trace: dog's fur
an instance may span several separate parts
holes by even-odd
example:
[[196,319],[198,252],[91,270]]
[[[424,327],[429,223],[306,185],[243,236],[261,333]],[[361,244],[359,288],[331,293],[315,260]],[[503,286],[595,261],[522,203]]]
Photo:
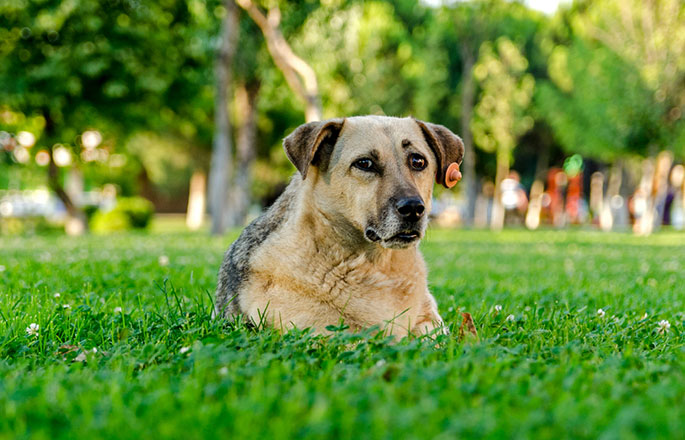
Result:
[[[298,170],[285,191],[272,206],[246,228],[228,250],[220,269],[214,314],[232,318],[241,313],[252,322],[265,322],[278,328],[311,328],[324,333],[326,326],[339,324],[342,320],[354,330],[375,325],[397,336],[430,331],[443,324],[435,301],[427,289],[426,266],[417,246],[425,231],[434,181],[443,184],[446,168],[453,162],[462,163],[463,145],[460,139],[445,127],[408,118],[364,116],[308,123],[299,127],[283,141],[286,153]],[[398,213],[398,201],[418,198],[424,203],[425,211],[419,220],[408,221]],[[422,171],[412,168],[411,154],[424,156],[428,165]],[[361,158],[370,158],[375,166],[373,171],[363,170],[354,165]]]

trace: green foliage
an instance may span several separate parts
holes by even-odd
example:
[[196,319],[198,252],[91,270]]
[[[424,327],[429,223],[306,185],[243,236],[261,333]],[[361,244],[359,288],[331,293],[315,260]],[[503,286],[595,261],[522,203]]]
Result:
[[[518,46],[529,61],[529,70],[537,75],[546,68],[546,59],[539,49],[538,37],[547,27],[547,20],[538,13],[527,8],[522,3],[497,0],[483,0],[479,1],[456,2],[449,7],[443,7],[436,11],[435,21],[430,26],[429,38],[437,43],[439,47],[444,48],[447,66],[447,78],[445,84],[436,84],[425,91],[433,95],[443,87],[448,87],[444,100],[439,103],[435,102],[431,105],[431,118],[445,121],[444,109],[448,107],[452,121],[449,125],[455,125],[462,116],[459,103],[464,82],[462,77],[465,58],[469,56],[477,60],[481,46],[486,42],[493,42],[500,37],[506,37]],[[430,70],[434,68],[436,56],[432,50],[426,49],[421,52],[430,57]]]
[[[619,234],[508,231],[494,236],[484,232],[432,230],[422,247],[431,271],[430,284],[453,335],[429,339],[409,339],[393,344],[373,333],[354,335],[336,331],[326,338],[301,330],[282,335],[270,330],[257,331],[210,318],[211,298],[223,252],[236,235],[216,240],[193,234],[154,235],[124,234],[111,241],[98,238],[11,238],[3,242],[0,320],[0,438],[118,438],[122,437],[197,438],[404,438],[478,437],[501,438],[675,438],[685,431],[685,374],[685,341],[682,286],[685,243],[681,234],[663,233],[646,239]],[[473,314],[482,340],[477,343],[458,342],[455,337],[464,310]],[[27,335],[26,328],[33,322],[39,325],[38,337]],[[669,320],[670,331],[660,335],[658,321]]]
[[[298,46],[320,76],[332,79],[321,82],[327,116],[353,114],[383,113],[395,115],[405,114],[412,111],[412,85],[426,68],[421,60],[413,56],[412,40],[408,30],[394,15],[393,5],[386,2],[353,3],[347,8],[321,8],[306,22],[303,31],[299,37]],[[381,95],[376,91],[380,89],[385,90]]]
[[[155,130],[172,135],[189,150],[201,150],[211,144],[212,104],[211,69],[213,57],[213,39],[221,12],[216,1],[200,2],[180,0],[157,2],[75,0],[67,2],[49,0],[45,1],[12,1],[0,3],[0,103],[0,131],[30,130],[39,138],[35,150],[61,143],[74,151],[79,158],[81,133],[87,129],[97,129],[104,134],[104,149],[123,152],[126,138],[140,130]],[[116,173],[112,173],[110,182],[117,183],[128,192],[135,190],[129,183],[117,181]],[[27,121],[14,124],[7,117],[9,110]],[[102,184],[97,178],[91,184]]]
[[685,122],[682,116],[685,109],[685,91],[682,87],[685,69],[685,54],[682,43],[685,33],[685,4],[676,0],[667,0],[656,2],[605,0],[600,2],[592,2],[573,8],[561,15],[562,20],[551,24],[552,33],[562,37],[546,43],[549,56],[548,69],[551,82],[545,82],[538,90],[536,101],[542,115],[554,129],[555,135],[567,152],[575,152],[609,161],[628,155],[648,155],[663,149],[669,149],[684,158]]
[[6,236],[19,235],[28,236],[35,235],[58,234],[63,232],[63,225],[49,221],[43,217],[24,217],[20,218],[14,217],[0,217],[0,236],[4,235]]
[[199,167],[208,160],[208,153],[189,149],[185,140],[170,136],[159,136],[158,134],[145,131],[140,131],[130,138],[126,146],[127,150],[140,161],[140,165],[145,171],[146,176],[155,187],[159,193],[169,196],[175,194],[182,193],[187,190],[191,173],[194,168]]
[[138,177],[143,173],[144,169],[139,156],[130,154],[117,153],[117,157],[118,162],[110,160],[104,161],[96,161],[85,163],[79,165],[82,172],[87,188],[101,188],[107,184],[115,185],[118,194],[125,196],[133,196],[140,193],[141,187],[140,182]]
[[646,89],[634,67],[607,49],[600,47],[590,47],[581,40],[576,39],[569,48],[564,46],[556,48],[550,58],[550,75],[552,82],[545,82],[538,89],[536,100],[541,113],[554,129],[555,134],[567,152],[575,152],[588,156],[610,161],[628,154],[647,154],[650,143],[659,142],[659,123],[650,106],[650,92]]
[[70,140],[82,130],[105,120],[111,124],[124,125],[141,121],[150,105],[159,104],[158,98],[172,86],[189,61],[186,53],[182,53],[181,37],[182,8],[187,7],[181,2],[173,2],[166,7],[158,6],[154,3],[136,4],[125,2],[106,4],[97,1],[80,0],[71,2],[3,2],[0,24],[4,36],[0,50],[4,61],[0,66],[0,76],[4,85],[1,94],[4,104],[27,115],[49,115],[59,126],[61,140]]
[[131,229],[132,226],[129,217],[121,210],[114,209],[107,211],[98,210],[90,219],[90,227],[91,231],[97,234],[104,234],[114,232],[119,232]]
[[474,118],[471,124],[476,145],[488,152],[496,151],[500,154],[510,155],[518,138],[533,126],[533,118],[527,113],[535,85],[534,77],[526,72],[528,62],[515,45],[508,38],[502,37],[496,41],[496,47],[487,42],[482,45],[478,61],[474,67],[474,75],[482,89],[481,97],[475,108]]
[[[550,18],[526,7],[523,2],[488,0],[449,2],[438,8],[416,0],[386,1],[259,1],[261,9],[280,7],[280,28],[295,52],[316,70],[325,116],[377,113],[414,116],[441,123],[458,132],[471,107],[463,107],[464,66],[480,58],[501,58],[498,41],[511,41],[527,64],[511,75],[513,83],[496,74],[488,86],[482,83],[473,100],[481,104],[474,125],[480,150],[475,160],[478,174],[493,174],[492,152],[500,141],[508,154],[527,159],[517,144],[555,159],[559,148],[608,162],[629,155],[648,155],[660,149],[672,149],[679,158],[685,157],[685,94],[684,90],[685,52],[682,48],[685,6],[677,0],[652,2],[612,0],[576,2]],[[0,130],[15,134],[26,129],[40,138],[30,154],[60,142],[80,155],[79,135],[86,129],[98,129],[104,134],[103,150],[129,155],[128,166],[115,169],[106,164],[80,163],[88,187],[114,182],[126,195],[140,192],[138,182],[125,176],[147,177],[163,196],[183,193],[192,170],[208,167],[213,124],[213,66],[219,22],[226,12],[220,1],[174,0],[158,2],[74,0],[17,1],[0,1]],[[304,121],[301,102],[296,99],[268,55],[260,31],[244,12],[240,14],[238,47],[233,68],[234,83],[260,85],[255,195],[266,198],[278,188],[293,170],[281,152],[282,136]],[[12,153],[0,150],[0,188],[20,180],[23,186],[35,187],[45,182],[37,166],[16,166]],[[524,96],[535,83],[534,104],[524,111]],[[153,148],[141,147],[141,138],[154,139]],[[9,177],[9,166],[26,169]],[[518,86],[520,100],[507,94]],[[54,133],[45,134],[46,122],[53,124]],[[523,143],[519,133],[528,130]],[[233,109],[238,121],[241,109]]]
[[147,228],[154,214],[154,205],[147,199],[140,197],[119,197],[114,208],[106,211],[98,210],[91,218],[90,226],[93,232],[100,233],[114,232],[127,230],[132,228],[139,229],[143,229]]
[[154,213],[154,205],[147,199],[140,197],[129,197],[125,198],[119,198],[114,210],[118,210],[124,212],[130,220],[132,227],[140,229],[146,228],[150,222]]

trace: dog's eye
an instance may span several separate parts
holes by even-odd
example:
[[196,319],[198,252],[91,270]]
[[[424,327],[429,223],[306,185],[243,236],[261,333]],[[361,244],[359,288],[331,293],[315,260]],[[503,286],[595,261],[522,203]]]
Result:
[[373,171],[374,167],[373,161],[372,160],[367,158],[363,158],[358,160],[353,163],[353,166],[361,170],[366,171]]
[[422,156],[418,154],[411,154],[409,157],[409,164],[411,168],[415,170],[420,171],[426,168],[427,164],[427,163],[426,159]]

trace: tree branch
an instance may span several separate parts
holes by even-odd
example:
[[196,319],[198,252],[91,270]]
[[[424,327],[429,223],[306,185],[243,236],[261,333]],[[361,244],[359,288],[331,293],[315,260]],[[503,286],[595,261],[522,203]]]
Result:
[[314,70],[302,59],[295,54],[283,36],[279,28],[280,18],[280,11],[276,8],[269,10],[266,17],[262,12],[251,0],[236,0],[237,4],[247,12],[263,33],[269,52],[278,68],[282,71],[289,86],[306,104],[305,117],[308,122],[322,119],[321,102],[318,89],[318,84]]

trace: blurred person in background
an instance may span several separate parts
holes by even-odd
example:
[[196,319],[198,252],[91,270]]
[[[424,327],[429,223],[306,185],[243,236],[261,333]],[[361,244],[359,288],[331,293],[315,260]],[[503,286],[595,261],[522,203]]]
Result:
[[517,172],[512,170],[507,177],[501,182],[501,199],[505,212],[505,223],[518,225],[523,223],[528,205],[528,200],[526,192],[520,181],[520,176]]
[[669,181],[670,185],[666,199],[663,220],[663,225],[670,225],[679,230],[683,229],[685,221],[685,213],[683,189],[683,184],[685,180],[685,168],[681,163],[674,166],[671,172]]
[[561,168],[552,168],[548,171],[547,182],[547,196],[543,204],[547,218],[551,219],[551,223],[556,227],[561,227],[565,226],[564,204],[566,189],[568,182],[567,176]]
[[484,179],[481,186],[481,191],[478,195],[475,203],[474,222],[474,226],[480,228],[485,228],[490,222],[492,215],[492,211],[495,186],[491,180]]

